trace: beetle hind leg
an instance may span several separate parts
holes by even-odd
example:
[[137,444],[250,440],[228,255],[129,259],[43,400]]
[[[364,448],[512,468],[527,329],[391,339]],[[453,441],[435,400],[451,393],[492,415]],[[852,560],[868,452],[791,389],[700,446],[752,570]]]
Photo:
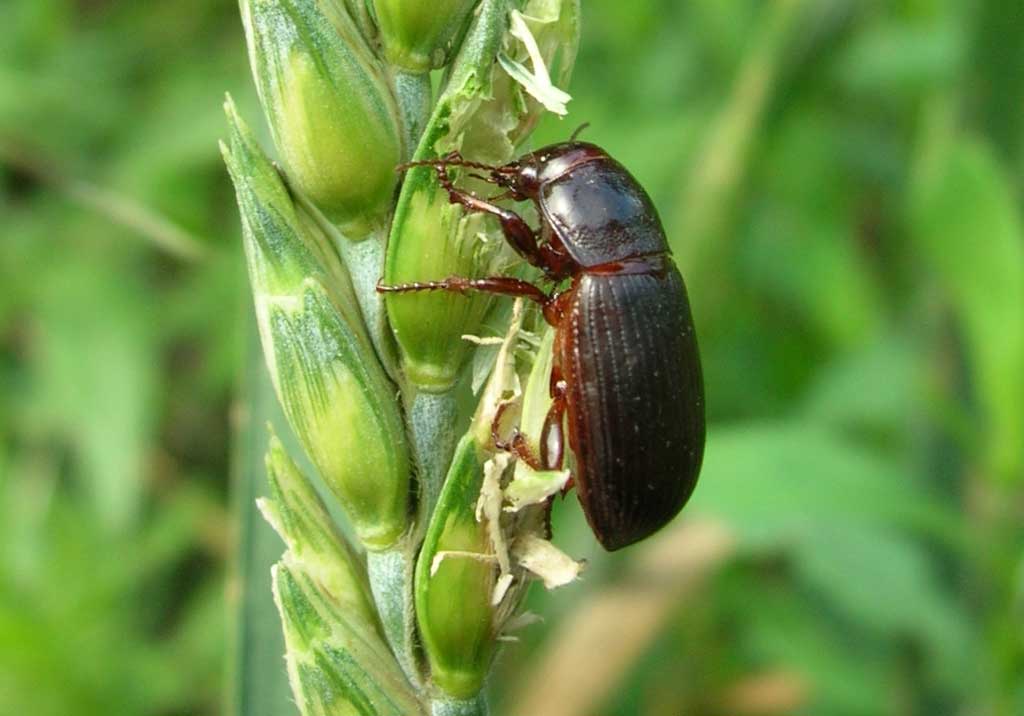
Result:
[[553,402],[546,416],[541,433],[541,452],[542,462],[548,470],[558,470],[562,469],[564,462],[565,441],[564,432],[564,418],[567,407],[565,393],[565,383],[553,372],[551,390],[553,397]]
[[566,406],[562,385],[559,381],[559,390],[545,418],[540,437],[540,454],[538,455],[526,439],[525,435],[517,428],[513,429],[511,436],[507,440],[501,437],[499,424],[504,410],[504,406],[496,413],[491,429],[495,448],[511,453],[516,459],[524,461],[534,471],[548,471],[561,470],[564,463],[564,445],[563,422]]
[[548,470],[541,457],[537,455],[527,441],[523,433],[516,427],[508,439],[503,439],[492,431],[495,446],[498,450],[509,453],[516,459],[522,461],[535,471],[543,471]]

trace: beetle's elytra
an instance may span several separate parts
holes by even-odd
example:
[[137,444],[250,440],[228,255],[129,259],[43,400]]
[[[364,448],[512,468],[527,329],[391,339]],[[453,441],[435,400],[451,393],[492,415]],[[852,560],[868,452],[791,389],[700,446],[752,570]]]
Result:
[[[568,288],[550,295],[532,284],[508,277],[474,279],[454,277],[442,281],[379,287],[380,291],[475,290],[528,298],[541,304],[546,319],[556,330],[551,390],[553,402],[540,439],[541,454],[536,456],[518,433],[505,447],[537,469],[560,469],[563,463],[563,425],[567,425],[569,446],[576,457],[575,485],[588,522],[601,545],[612,551],[646,538],[669,522],[681,509],[694,489],[703,457],[705,434],[703,386],[697,342],[684,283],[671,257],[662,224],[646,192],[623,166],[594,144],[572,141],[553,145],[497,167],[466,161],[457,154],[419,164],[433,165],[452,203],[497,217],[511,246],[552,281],[572,280]],[[536,232],[516,213],[455,188],[447,173],[448,166],[464,166],[486,171],[488,180],[504,188],[511,199],[534,202],[542,222]]]

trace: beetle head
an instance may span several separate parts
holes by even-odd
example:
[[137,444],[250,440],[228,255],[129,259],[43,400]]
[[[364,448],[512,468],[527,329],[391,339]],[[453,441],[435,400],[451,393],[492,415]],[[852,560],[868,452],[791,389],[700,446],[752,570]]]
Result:
[[571,140],[545,147],[522,157],[517,161],[506,165],[500,169],[510,168],[515,173],[515,179],[522,194],[529,198],[537,198],[543,185],[564,175],[580,164],[608,156],[601,148],[589,143]]
[[[539,198],[543,185],[565,174],[577,165],[607,156],[603,149],[593,144],[578,141],[574,138],[566,142],[557,143],[527,154],[512,162],[490,170],[489,178],[481,177],[506,189],[509,197],[519,201],[530,199],[535,200]],[[586,127],[584,124],[574,135]]]
[[496,198],[512,198],[518,201],[536,198],[539,188],[537,163],[531,155],[504,165],[496,166],[467,160],[456,150],[438,159],[412,161],[398,166],[397,171],[403,172],[415,167],[423,166],[436,168],[444,184],[446,176],[445,172],[448,167],[461,167],[483,171],[484,174],[472,173],[469,175],[505,189],[504,194]]
[[523,201],[537,198],[540,186],[538,168],[535,161],[531,161],[533,155],[527,155],[520,159],[492,169],[488,180],[506,190],[506,196],[516,201]]
[[417,166],[428,166],[436,168],[443,175],[446,168],[451,166],[480,170],[486,173],[471,175],[505,189],[505,193],[495,198],[510,198],[518,201],[539,200],[542,186],[571,171],[573,167],[592,160],[607,157],[606,152],[596,145],[571,139],[570,141],[554,144],[523,156],[518,159],[500,166],[496,166],[468,160],[456,151],[437,159],[414,161],[401,165],[396,169],[404,171]]

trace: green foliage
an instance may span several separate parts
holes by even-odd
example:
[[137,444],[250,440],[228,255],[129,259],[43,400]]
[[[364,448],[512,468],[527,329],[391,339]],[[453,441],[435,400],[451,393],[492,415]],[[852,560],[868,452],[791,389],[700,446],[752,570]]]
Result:
[[[469,422],[455,393],[465,336],[480,325],[461,323],[442,343],[426,380],[406,321],[394,309],[383,322],[377,280],[396,283],[395,266],[410,255],[414,263],[432,251],[461,256],[440,275],[473,273],[478,245],[512,251],[480,214],[459,223],[452,187],[435,176],[431,202],[446,213],[397,211],[389,229],[380,227],[390,190],[369,202],[346,201],[345,215],[331,196],[364,197],[379,175],[395,183],[398,136],[417,146],[418,177],[436,175],[422,165],[455,145],[469,157],[509,160],[546,108],[564,115],[568,95],[552,84],[546,65],[566,84],[578,42],[579,0],[534,0],[518,7],[506,0],[483,0],[430,109],[431,81],[385,64],[383,51],[334,0],[251,0],[240,5],[254,76],[283,168],[273,165],[228,98],[229,139],[221,148],[237,194],[257,322],[267,366],[289,425],[368,555],[365,564],[348,551],[304,475],[275,440],[268,456],[272,499],[260,501],[261,510],[289,547],[272,571],[275,599],[284,629],[289,682],[301,713],[409,713],[419,706],[477,714],[488,712],[482,689],[503,622],[515,611],[530,569],[550,584],[572,581],[578,565],[543,538],[537,520],[503,516],[500,478],[510,459],[503,455],[485,482],[484,461],[497,450],[489,431],[481,442],[475,425],[463,442],[478,460],[457,456],[449,470],[450,447]],[[519,310],[479,411],[494,416],[502,391],[513,388],[514,360],[506,361],[522,320]],[[409,299],[428,347],[442,330]],[[423,199],[423,183],[407,178],[401,199]],[[381,24],[381,36],[393,51],[395,16]],[[367,109],[393,105],[396,112],[383,119]],[[396,338],[404,371],[390,359]],[[372,591],[374,610],[358,598]],[[393,122],[395,132],[373,136]],[[502,588],[491,590],[500,573]]]
[[[1019,574],[1024,541],[1019,514],[1024,428],[1021,194],[1024,172],[1020,14],[1014,2],[638,1],[589,5],[567,122],[544,120],[532,144],[563,139],[577,123],[635,173],[658,205],[691,291],[706,373],[712,438],[691,515],[721,520],[741,538],[737,553],[704,588],[673,610],[658,639],[616,685],[605,714],[730,714],[730,695],[758,674],[782,672],[806,687],[780,712],[821,716],[977,713],[1012,716],[1024,710]],[[231,90],[246,117],[258,116],[234,3],[11,0],[0,4],[0,336],[0,586],[0,712],[41,715],[221,713],[222,673],[230,427],[248,308],[237,215],[215,144],[223,135],[221,92]],[[510,713],[517,701],[516,680],[550,644],[550,630],[625,569],[630,556],[599,553],[569,498],[555,513],[555,542],[590,561],[590,576],[570,593],[534,594],[531,605],[549,618],[504,652],[496,690]],[[268,664],[283,669],[280,644],[258,640]],[[248,575],[254,588],[271,584],[263,567]]]
[[281,657],[285,649],[280,620],[273,596],[267,588],[272,567],[281,558],[281,538],[256,507],[259,496],[269,496],[272,491],[270,480],[253,480],[251,476],[266,471],[266,457],[271,442],[268,424],[280,428],[287,425],[260,352],[257,330],[253,319],[249,339],[251,347],[241,388],[246,401],[240,405],[240,418],[235,426],[232,485],[232,502],[237,544],[231,575],[232,593],[228,595],[230,642],[228,685],[223,713],[227,716],[274,716],[292,708],[293,697]]
[[493,566],[486,561],[490,551],[486,526],[477,521],[475,511],[484,473],[482,456],[470,433],[459,442],[436,509],[432,516],[417,563],[415,592],[418,621],[425,651],[430,661],[433,679],[447,692],[461,698],[471,698],[478,692],[489,670],[494,646],[493,638],[496,627],[492,597],[495,577]]
[[389,548],[407,528],[409,465],[404,430],[392,386],[378,362],[363,324],[349,277],[328,240],[304,211],[294,205],[286,186],[239,117],[229,99],[226,108],[231,128],[230,150],[225,144],[222,148],[238,197],[257,320],[268,367],[282,406],[298,438],[329,489],[344,508],[361,541],[370,549]]
[[421,73],[444,66],[455,44],[455,38],[464,27],[476,0],[458,0],[436,3],[410,3],[399,0],[373,0],[375,15],[381,31],[381,38],[387,57],[392,64],[410,72]]
[[17,2],[0,3],[0,220],[4,227],[0,250],[0,527],[4,546],[0,575],[0,713],[65,714],[219,714],[225,688],[225,566],[230,553],[226,512],[230,441],[229,414],[242,355],[244,280],[235,217],[222,167],[213,149],[223,126],[217,100],[225,88],[244,88],[244,55],[220,42],[236,10],[193,0],[152,8],[129,3]]
[[1024,390],[1024,321],[1020,321],[1024,297],[1024,230],[1017,201],[1008,182],[987,146],[977,141],[961,140],[932,149],[917,187],[912,208],[913,232],[927,267],[932,271],[956,314],[969,359],[979,412],[974,438],[988,469],[996,476],[1017,480],[1024,478],[1024,412],[1019,403]]

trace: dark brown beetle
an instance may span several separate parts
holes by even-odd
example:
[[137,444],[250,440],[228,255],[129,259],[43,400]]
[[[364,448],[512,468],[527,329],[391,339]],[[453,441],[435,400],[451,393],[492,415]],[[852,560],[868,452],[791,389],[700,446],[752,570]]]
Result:
[[[556,330],[551,388],[553,403],[542,430],[540,456],[534,455],[518,432],[505,447],[537,469],[560,469],[563,463],[563,418],[567,415],[569,445],[576,458],[575,483],[583,510],[597,539],[609,552],[637,542],[663,527],[680,511],[694,489],[702,461],[705,438],[703,385],[697,344],[685,285],[673,261],[660,220],[646,192],[623,166],[594,144],[571,141],[544,148],[498,168],[464,160],[459,154],[411,165],[433,165],[453,204],[498,217],[507,240],[521,256],[555,282],[571,278],[570,287],[551,295],[527,282],[508,277],[472,279],[457,276],[441,281],[378,287],[380,291],[474,290],[528,298],[542,305],[545,318]],[[543,225],[536,233],[518,214],[456,188],[447,175],[448,166],[462,166],[489,172],[485,179],[505,189],[504,197],[534,201]]]

